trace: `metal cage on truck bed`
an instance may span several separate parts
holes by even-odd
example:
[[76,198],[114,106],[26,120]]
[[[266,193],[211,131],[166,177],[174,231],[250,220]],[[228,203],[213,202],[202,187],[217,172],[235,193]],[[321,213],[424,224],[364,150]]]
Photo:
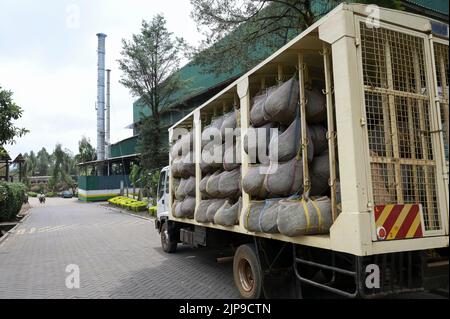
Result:
[[[235,109],[239,110],[239,124],[242,140],[249,127],[250,100],[260,89],[283,81],[298,72],[300,97],[307,81],[320,80],[326,97],[331,197],[333,221],[329,234],[292,237],[279,234],[253,233],[244,228],[244,212],[249,206],[251,197],[242,190],[243,207],[238,225],[228,227],[209,223],[200,223],[192,219],[174,217],[171,213],[174,193],[172,175],[169,179],[169,219],[184,223],[208,227],[361,256],[448,247],[448,26],[421,16],[372,6],[341,4],[268,58],[169,129],[169,138],[172,143],[174,129],[183,127],[194,131],[194,156],[196,164],[196,206],[200,204],[201,196],[199,187],[202,176],[200,168],[202,128],[216,115]],[[242,142],[242,177],[246,174],[250,165]],[[336,202],[336,171],[340,174],[341,205]],[[377,10],[378,20],[374,21],[370,10]]]

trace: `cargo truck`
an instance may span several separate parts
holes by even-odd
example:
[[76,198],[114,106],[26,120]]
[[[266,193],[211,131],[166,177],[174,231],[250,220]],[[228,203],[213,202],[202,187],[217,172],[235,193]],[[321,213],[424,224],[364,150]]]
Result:
[[[156,229],[160,232],[163,251],[174,253],[179,242],[199,247],[232,247],[234,252],[233,265],[234,282],[243,298],[274,298],[303,297],[308,291],[318,290],[346,297],[368,298],[448,286],[448,214],[449,210],[448,183],[448,25],[414,14],[371,6],[344,3],[334,9],[273,54],[169,129],[170,145],[174,146],[179,138],[174,131],[185,129],[190,135],[190,152],[193,156],[191,178],[195,185],[191,200],[195,213],[184,217],[176,212],[178,182],[173,152],[170,156],[170,165],[161,171],[158,194]],[[318,84],[325,103],[325,118],[322,123],[326,130],[328,188],[325,195],[329,203],[330,224],[325,230],[297,235],[279,231],[280,227],[271,231],[250,231],[251,208],[258,198],[248,193],[242,186],[245,177],[254,165],[245,146],[245,138],[254,123],[251,112],[258,95],[287,81],[295,74],[298,96],[298,118],[301,122],[299,155],[302,171],[302,192],[297,192],[299,208],[307,200],[315,202],[308,194],[315,177],[310,175],[312,163],[307,160],[309,150],[307,89],[311,83]],[[212,219],[199,221],[198,211],[206,197],[200,186],[205,175],[202,165],[202,133],[218,117],[231,111],[236,115],[236,126],[240,131],[235,140],[240,156],[240,186],[238,212],[235,224],[224,226]]]

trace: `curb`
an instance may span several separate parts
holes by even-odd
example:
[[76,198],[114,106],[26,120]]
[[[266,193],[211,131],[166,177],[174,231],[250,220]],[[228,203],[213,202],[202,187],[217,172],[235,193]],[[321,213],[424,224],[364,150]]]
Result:
[[32,208],[34,207],[30,207],[30,208],[28,211],[27,215],[20,220],[17,225],[16,225],[7,232],[1,237],[0,238],[0,247],[2,243],[6,241],[10,234],[14,233],[15,229],[22,225],[29,217],[31,214]]
[[112,211],[113,211],[127,215],[146,220],[154,221],[156,219],[152,217],[147,217],[134,214],[121,210],[120,209],[115,207],[111,207],[107,205],[103,206],[104,205],[98,205],[100,206]]

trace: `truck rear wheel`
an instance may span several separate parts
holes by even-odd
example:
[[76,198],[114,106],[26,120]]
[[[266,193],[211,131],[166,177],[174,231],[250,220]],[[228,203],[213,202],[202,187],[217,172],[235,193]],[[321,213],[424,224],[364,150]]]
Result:
[[258,299],[262,297],[262,279],[261,268],[254,245],[248,244],[239,246],[235,253],[233,263],[233,271],[234,281],[242,297],[248,299]]
[[173,239],[173,237],[169,230],[168,223],[167,221],[162,224],[160,235],[161,239],[161,243],[163,250],[167,253],[172,253],[176,251],[177,245],[177,241]]

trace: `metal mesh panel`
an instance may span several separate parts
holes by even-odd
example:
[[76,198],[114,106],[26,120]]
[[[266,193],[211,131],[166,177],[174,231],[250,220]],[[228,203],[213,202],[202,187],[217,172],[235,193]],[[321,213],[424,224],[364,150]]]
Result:
[[440,104],[441,119],[442,123],[444,143],[445,155],[447,162],[449,158],[448,146],[449,122],[449,95],[448,80],[449,64],[448,45],[443,44],[439,43],[434,43],[435,66],[436,74],[436,78],[438,89],[438,96]]
[[430,100],[428,93],[429,86],[427,82],[423,38],[383,28],[368,28],[361,22],[361,46],[365,93],[365,102],[371,169],[373,198],[375,205],[421,203],[423,208],[423,213],[426,230],[441,230],[436,186],[435,160],[432,146]]

